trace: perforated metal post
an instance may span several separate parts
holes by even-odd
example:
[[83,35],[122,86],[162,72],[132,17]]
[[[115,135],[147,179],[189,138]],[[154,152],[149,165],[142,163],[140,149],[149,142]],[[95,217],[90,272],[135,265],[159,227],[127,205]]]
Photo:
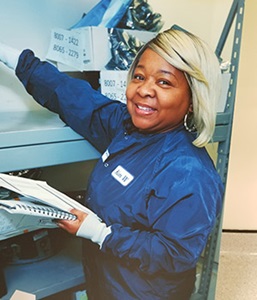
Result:
[[[235,0],[232,5],[218,44],[215,52],[218,57],[220,57],[229,33],[233,24],[235,29],[232,49],[230,70],[231,78],[228,91],[225,111],[218,116],[219,122],[215,125],[217,126],[226,124],[227,128],[226,133],[223,140],[219,141],[217,162],[216,167],[226,187],[228,168],[232,127],[237,83],[239,62],[241,41],[243,23],[244,7],[244,0]],[[216,225],[209,239],[204,252],[201,276],[199,288],[197,292],[193,295],[192,299],[210,300],[214,299],[215,292],[209,288],[212,281],[216,287],[216,278],[213,280],[213,272],[216,263],[214,258],[218,257],[218,253],[220,249],[220,240],[222,229],[222,215],[217,221]]]

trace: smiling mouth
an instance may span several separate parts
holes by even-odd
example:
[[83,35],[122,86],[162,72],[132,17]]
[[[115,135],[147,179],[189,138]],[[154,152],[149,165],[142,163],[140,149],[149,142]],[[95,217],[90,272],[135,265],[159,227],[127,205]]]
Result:
[[147,107],[139,105],[136,105],[136,106],[140,111],[147,112],[152,112],[156,110],[150,107]]

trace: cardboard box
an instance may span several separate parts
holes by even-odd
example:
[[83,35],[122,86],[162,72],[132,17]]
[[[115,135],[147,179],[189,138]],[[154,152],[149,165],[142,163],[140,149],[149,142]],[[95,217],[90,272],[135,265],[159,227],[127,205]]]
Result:
[[[53,29],[51,33],[51,39],[46,58],[57,63],[58,68],[62,71],[97,71],[104,70],[106,65],[112,59],[111,48],[111,44],[109,40],[108,28],[102,27],[93,27],[85,27],[73,30],[68,30],[57,28]],[[114,29],[132,36],[137,39],[143,44],[153,38],[158,33],[144,31],[120,29]]]

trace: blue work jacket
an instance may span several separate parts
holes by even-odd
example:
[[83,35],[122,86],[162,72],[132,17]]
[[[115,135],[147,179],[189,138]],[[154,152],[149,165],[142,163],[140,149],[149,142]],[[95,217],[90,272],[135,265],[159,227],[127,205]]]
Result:
[[88,82],[70,77],[60,72],[53,66],[46,62],[40,62],[30,50],[25,50],[20,57],[16,73],[30,94],[42,105],[59,114],[62,120],[92,143],[102,154],[89,180],[85,204],[97,214],[111,228],[111,232],[106,238],[101,249],[87,240],[84,249],[86,277],[90,299],[120,299],[124,300],[137,299],[173,299],[180,300],[187,299],[193,288],[196,264],[204,247],[217,217],[221,210],[223,193],[223,185],[208,154],[204,148],[197,148],[191,143],[195,137],[181,126],[169,132],[148,134],[140,132],[133,126],[125,104],[109,99],[93,89]]

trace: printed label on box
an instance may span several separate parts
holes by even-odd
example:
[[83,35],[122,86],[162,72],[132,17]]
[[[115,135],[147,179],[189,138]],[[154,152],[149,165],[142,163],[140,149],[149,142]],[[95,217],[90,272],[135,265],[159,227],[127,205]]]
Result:
[[[115,65],[117,62],[115,61],[114,67],[108,68],[105,66],[117,55],[113,53],[113,46],[110,40],[111,40],[110,29],[103,27],[89,26],[72,30],[56,28],[52,30],[50,44],[47,55],[47,59],[57,62],[57,66],[60,71],[87,71],[92,70],[99,71],[107,69],[108,70],[114,70]],[[119,44],[126,43],[126,40],[130,35],[134,44],[135,43],[134,39],[138,39],[139,43],[144,43],[148,41],[156,35],[156,33],[144,31],[135,30],[115,29],[123,34],[111,36],[116,47],[118,42]],[[119,36],[124,34],[125,35],[124,40]],[[127,47],[129,47],[129,43],[127,43]],[[125,70],[123,67],[121,70]],[[138,43],[136,43],[137,47]]]
[[57,29],[52,29],[51,34],[51,39],[47,55],[47,59],[59,62],[67,65],[76,68],[81,71],[84,69],[84,64],[88,62],[92,61],[92,51],[90,47],[85,48],[86,40],[90,40],[90,32],[86,27],[84,31],[74,30],[68,30],[56,28]]
[[100,77],[101,93],[109,98],[113,100],[118,100],[124,103],[126,103],[126,95],[127,77],[128,71],[116,71],[104,70],[100,72]]

